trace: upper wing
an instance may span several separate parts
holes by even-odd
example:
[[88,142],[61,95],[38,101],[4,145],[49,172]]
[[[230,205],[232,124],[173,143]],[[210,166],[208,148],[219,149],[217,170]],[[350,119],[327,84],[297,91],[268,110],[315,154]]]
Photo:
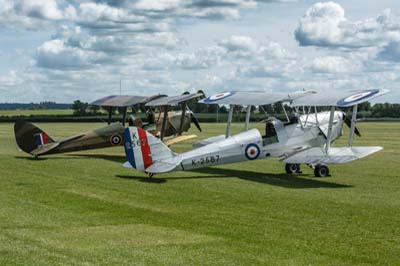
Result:
[[372,90],[350,91],[330,91],[318,92],[296,99],[292,102],[292,106],[330,106],[347,107],[355,105],[373,99],[389,92],[389,90],[381,89],[376,89]]
[[127,107],[132,106],[138,104],[145,103],[159,97],[166,97],[166,95],[157,95],[146,97],[148,96],[140,96],[120,95],[110,95],[97,100],[89,104],[93,105],[97,105],[105,107]]
[[291,101],[295,99],[300,98],[306,95],[313,93],[312,91],[301,91],[288,94],[288,93],[273,92],[253,91],[230,91],[213,95],[199,101],[200,103],[211,104],[221,104],[244,105],[266,105],[271,104],[282,101]]
[[145,105],[147,106],[175,106],[182,102],[189,101],[189,100],[198,98],[203,96],[205,94],[201,93],[194,93],[190,94],[186,94],[174,96],[170,96],[157,99],[150,101]]
[[300,151],[282,160],[287,163],[296,164],[302,163],[315,165],[320,164],[337,164],[350,162],[362,158],[379,151],[382,150],[382,147],[376,146],[369,147],[348,147],[334,148],[330,148],[328,154],[326,153],[324,148],[316,147]]

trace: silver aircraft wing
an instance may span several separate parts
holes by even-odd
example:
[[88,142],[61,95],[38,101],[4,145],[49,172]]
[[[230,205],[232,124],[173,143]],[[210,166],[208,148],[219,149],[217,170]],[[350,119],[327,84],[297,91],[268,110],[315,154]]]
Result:
[[165,97],[167,96],[165,95],[142,96],[131,95],[110,95],[94,101],[89,104],[92,105],[96,105],[104,107],[129,107],[134,105],[146,103],[155,99]]
[[199,101],[199,103],[210,104],[219,104],[240,105],[247,106],[251,105],[255,106],[272,104],[278,102],[292,101],[292,100],[300,98],[313,93],[312,91],[300,91],[292,93],[273,92],[255,91],[229,91],[212,95]]
[[345,163],[360,159],[367,156],[379,151],[384,148],[377,146],[372,146],[370,147],[350,147],[330,148],[328,153],[326,153],[325,149],[321,147],[316,147],[304,150],[296,153],[282,160],[287,163],[296,164],[302,163],[315,165],[320,164],[338,164]]
[[371,90],[345,91],[322,91],[302,97],[298,98],[293,101],[291,105],[296,107],[297,106],[327,106],[348,107],[365,102],[385,94],[389,92],[389,90],[383,89],[375,89]]
[[179,104],[180,103],[188,101],[194,99],[202,97],[205,94],[201,93],[193,93],[191,94],[187,94],[172,96],[165,97],[153,100],[146,103],[146,106],[175,106]]

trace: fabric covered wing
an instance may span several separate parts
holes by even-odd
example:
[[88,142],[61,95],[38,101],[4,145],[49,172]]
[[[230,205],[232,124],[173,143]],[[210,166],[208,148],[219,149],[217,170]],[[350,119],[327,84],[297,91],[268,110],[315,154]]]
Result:
[[190,94],[186,94],[174,96],[170,96],[157,99],[154,100],[147,103],[146,106],[175,106],[182,102],[183,102],[198,98],[203,96],[203,93],[194,93]]
[[168,147],[169,146],[185,141],[192,139],[197,137],[197,135],[180,135],[182,136],[178,136],[171,139],[165,140],[164,144],[165,143]]
[[138,104],[144,103],[152,100],[157,97],[161,97],[164,95],[157,95],[148,97],[144,96],[140,96],[120,95],[110,95],[97,100],[89,104],[94,105],[96,105],[106,107],[129,107]]
[[288,94],[282,93],[253,92],[241,91],[232,91],[228,92],[225,92],[217,94],[211,96],[201,100],[200,103],[211,104],[224,104],[245,105],[265,105],[274,103],[288,98]]
[[300,163],[311,164],[337,164],[350,162],[367,156],[379,151],[384,148],[377,146],[372,146],[370,147],[348,147],[334,148],[330,148],[328,154],[325,153],[325,149],[320,147],[312,148],[296,153],[282,160],[287,163],[296,164]]
[[246,106],[251,105],[255,106],[262,105],[266,105],[271,104],[282,101],[290,101],[315,92],[309,91],[301,91],[288,94],[288,93],[273,92],[253,91],[230,91],[217,94],[211,96],[201,100],[200,103],[211,104],[223,104],[242,105]]
[[373,90],[349,91],[323,91],[308,95],[294,100],[291,105],[294,106],[330,106],[347,107],[362,103],[370,100],[385,94],[389,92],[389,90],[379,89],[375,89]]

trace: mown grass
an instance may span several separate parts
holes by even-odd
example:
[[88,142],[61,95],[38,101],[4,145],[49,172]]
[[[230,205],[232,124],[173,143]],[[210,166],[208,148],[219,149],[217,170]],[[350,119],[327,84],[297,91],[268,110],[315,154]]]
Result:
[[0,110],[0,116],[21,116],[40,115],[72,115],[74,110],[70,109],[48,109],[28,110],[24,109],[22,110]]
[[[400,123],[359,123],[363,137],[356,139],[356,145],[381,145],[385,148],[382,152],[350,164],[331,167],[332,177],[320,179],[313,177],[312,170],[303,167],[304,174],[294,176],[284,175],[284,165],[274,160],[263,160],[216,167],[192,172],[179,172],[160,175],[150,180],[144,175],[122,167],[124,160],[122,147],[45,157],[35,160],[17,150],[11,124],[0,124],[0,265],[400,265],[400,184],[398,168],[400,161]],[[40,125],[48,134],[57,139],[97,127],[102,124],[53,123]],[[199,134],[199,139],[225,132],[223,124],[202,124],[204,132]],[[174,146],[178,152],[190,149],[191,141]],[[242,130],[242,124],[234,124],[235,131]],[[339,143],[346,142],[344,137]]]

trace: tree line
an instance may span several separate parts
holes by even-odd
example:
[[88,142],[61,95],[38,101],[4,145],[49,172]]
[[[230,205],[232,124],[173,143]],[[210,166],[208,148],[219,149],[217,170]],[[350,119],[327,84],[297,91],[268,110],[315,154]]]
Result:
[[[365,102],[358,105],[358,111],[360,116],[378,118],[382,117],[395,118],[400,118],[400,104],[378,103],[373,105],[369,102]],[[72,109],[75,116],[83,116],[98,115],[104,113],[99,106],[91,105],[76,99],[71,106]],[[229,112],[228,107],[223,105],[220,106],[216,105],[201,104],[194,101],[188,103],[188,105],[194,113],[219,113],[223,114]],[[283,115],[284,111],[281,103],[276,103],[274,104],[256,107],[252,107],[252,112],[263,113],[270,115]],[[146,109],[142,106],[133,108],[133,112],[137,113],[140,112],[144,113]],[[237,106],[235,108],[235,113],[240,113],[244,112],[244,108]],[[114,108],[112,112],[121,114],[123,112],[117,108]],[[179,110],[179,106],[171,109]],[[288,111],[290,111],[290,108],[286,107]],[[319,111],[324,109],[319,107]]]

